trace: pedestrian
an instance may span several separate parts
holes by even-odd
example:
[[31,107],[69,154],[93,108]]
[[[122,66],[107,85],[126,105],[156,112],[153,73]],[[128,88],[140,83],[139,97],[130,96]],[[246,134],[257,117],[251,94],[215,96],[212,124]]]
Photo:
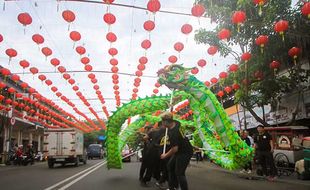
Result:
[[169,190],[173,190],[178,188],[179,185],[182,190],[188,190],[188,185],[185,173],[187,167],[193,154],[193,148],[187,138],[183,133],[180,128],[180,123],[173,119],[173,115],[169,112],[164,112],[161,116],[163,126],[168,129],[168,136],[171,148],[168,152],[164,152],[161,156],[161,160],[162,159],[170,158],[168,164],[168,178]]
[[145,126],[144,129],[143,143],[142,158],[141,164],[140,166],[139,179],[141,183],[141,185],[146,186],[146,181],[145,177],[148,165],[148,159],[147,155],[149,146],[149,140],[146,135],[151,128],[151,126]]
[[[273,154],[274,149],[271,135],[267,132],[265,130],[263,125],[258,125],[257,128],[258,134],[255,139],[255,145],[260,165],[261,163],[262,169],[263,175],[264,175],[268,176],[268,180],[270,181],[274,181],[277,171],[274,163]],[[270,168],[270,172],[267,172],[267,164]]]
[[[250,146],[251,148],[252,144],[247,131],[243,131],[243,133],[241,135],[242,140],[249,146]],[[243,173],[247,172],[249,174],[253,173],[252,172],[252,162],[250,161],[244,166],[243,170],[240,171]]]

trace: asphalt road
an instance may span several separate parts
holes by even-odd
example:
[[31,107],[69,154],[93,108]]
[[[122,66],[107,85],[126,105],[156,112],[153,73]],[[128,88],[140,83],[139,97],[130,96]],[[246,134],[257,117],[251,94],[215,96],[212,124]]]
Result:
[[[30,190],[39,190],[43,189],[48,190],[52,189],[89,190],[105,189],[110,190],[129,190],[156,189],[153,182],[151,183],[149,188],[141,187],[138,181],[138,175],[140,163],[134,161],[130,163],[125,163],[123,170],[108,170],[105,166],[105,162],[101,160],[89,160],[87,165],[82,164],[78,167],[70,166],[63,167],[59,166],[53,169],[48,169],[47,163],[37,163],[32,166],[18,166],[0,167],[0,190],[21,190],[25,189]],[[188,169],[187,176],[190,190],[203,190],[207,189],[214,190],[247,190],[251,189],[263,190],[267,189],[278,190],[310,190],[310,181],[305,181],[301,184],[295,183],[288,183],[281,181],[269,182],[265,180],[248,180],[216,168],[209,164],[203,163],[196,163],[194,161]]]

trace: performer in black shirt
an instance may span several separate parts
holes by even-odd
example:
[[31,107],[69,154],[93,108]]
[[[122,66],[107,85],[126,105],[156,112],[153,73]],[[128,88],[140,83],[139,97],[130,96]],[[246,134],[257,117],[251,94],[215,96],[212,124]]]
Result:
[[188,165],[193,154],[193,148],[189,142],[189,140],[183,134],[180,129],[180,123],[174,120],[173,119],[173,115],[169,112],[165,112],[167,113],[163,113],[161,117],[163,126],[169,129],[168,132],[168,136],[170,143],[170,149],[166,154],[165,152],[161,155],[161,159],[164,159],[170,157],[168,164],[168,182],[170,190],[178,188],[179,185],[182,190],[188,190],[188,186],[185,174],[186,169]]

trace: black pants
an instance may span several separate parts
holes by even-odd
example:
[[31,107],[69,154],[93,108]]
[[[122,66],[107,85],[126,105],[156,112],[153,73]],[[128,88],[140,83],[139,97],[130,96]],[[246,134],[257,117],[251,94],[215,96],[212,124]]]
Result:
[[[142,180],[145,182],[147,182],[151,180],[151,179],[153,175],[158,181],[159,179],[158,171],[156,171],[159,167],[159,162],[160,160],[158,150],[155,148],[150,148],[149,151],[146,152],[145,157],[142,162],[142,164],[140,170],[140,180],[141,178],[141,173],[142,175]],[[155,175],[154,176],[154,171],[155,171]]]
[[169,159],[161,159],[160,162],[160,175],[161,173],[159,183],[165,183],[163,182],[168,181],[168,173],[167,166]]
[[250,162],[248,162],[244,167],[245,170],[252,170],[252,163]]
[[[269,176],[273,177],[276,176],[277,172],[277,170],[274,163],[273,154],[269,151],[258,151],[258,155],[259,163],[260,163],[262,167],[263,175]],[[270,172],[268,174],[267,169],[267,164],[270,168]]]
[[180,154],[179,154],[171,157],[168,163],[168,181],[169,187],[170,189],[181,187],[181,190],[188,190],[188,186],[187,181],[185,174],[186,169],[190,161],[190,159],[192,155]]

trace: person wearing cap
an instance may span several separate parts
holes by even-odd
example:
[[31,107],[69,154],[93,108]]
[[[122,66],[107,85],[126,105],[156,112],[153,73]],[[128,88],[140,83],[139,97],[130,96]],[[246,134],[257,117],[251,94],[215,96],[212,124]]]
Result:
[[168,178],[169,190],[177,189],[179,185],[182,190],[188,190],[188,186],[187,181],[185,174],[186,169],[188,165],[193,154],[193,148],[187,138],[182,132],[180,128],[180,123],[173,119],[173,115],[169,112],[166,112],[161,115],[162,125],[168,129],[168,135],[165,139],[169,138],[170,146],[171,147],[169,151],[165,152],[161,155],[161,159],[170,158],[168,164]]

